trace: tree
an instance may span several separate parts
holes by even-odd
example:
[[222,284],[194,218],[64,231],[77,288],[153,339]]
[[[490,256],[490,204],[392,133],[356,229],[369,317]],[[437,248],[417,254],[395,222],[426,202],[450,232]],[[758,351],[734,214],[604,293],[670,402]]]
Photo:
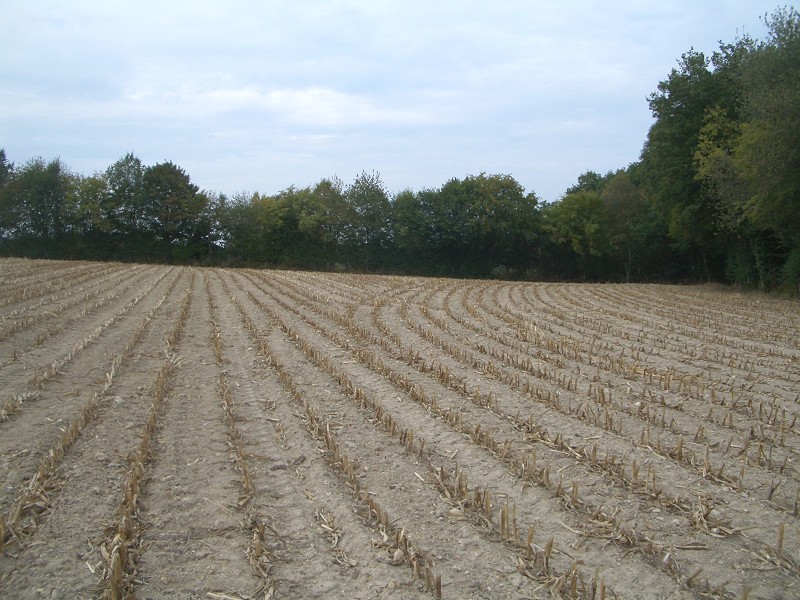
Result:
[[35,239],[41,241],[57,242],[65,231],[65,212],[67,195],[72,184],[72,177],[58,158],[46,163],[42,158],[34,158],[8,176],[2,197],[2,220],[5,236],[15,239]]
[[487,175],[482,173],[478,176],[469,176],[464,183],[470,188],[471,200],[467,213],[468,223],[467,232],[474,247],[485,258],[487,267],[498,273],[527,266],[530,256],[527,248],[535,238],[535,229],[538,223],[538,201],[534,193],[526,195],[522,186],[511,175]]
[[785,246],[800,250],[800,109],[800,13],[794,9],[780,9],[765,19],[770,29],[770,39],[757,47],[742,69],[742,80],[744,87],[744,113],[745,119],[734,155],[736,168],[748,182],[750,196],[744,208],[745,213],[757,227],[773,231]]
[[598,192],[580,191],[565,196],[561,201],[547,206],[546,217],[543,228],[555,243],[570,245],[573,251],[579,256],[601,256],[609,250],[607,216],[602,197]]
[[341,251],[344,246],[351,242],[352,236],[351,227],[354,220],[353,208],[346,202],[343,182],[337,177],[321,179],[313,188],[312,193],[319,211],[318,223],[322,231],[322,239],[332,256]]
[[226,258],[235,264],[240,264],[264,260],[260,254],[262,246],[263,231],[255,215],[255,209],[252,202],[259,195],[245,192],[237,192],[226,201],[225,207],[220,216],[220,238],[224,246]]
[[144,167],[140,159],[132,154],[128,153],[109,167],[105,172],[105,178],[108,189],[108,193],[100,206],[101,217],[107,224],[110,233],[134,238],[144,233],[145,225]]
[[5,150],[0,147],[0,190],[1,192],[13,174],[14,170],[14,165],[8,161]]
[[649,197],[668,223],[670,236],[698,252],[701,260],[702,274],[709,280],[720,274],[720,262],[724,246],[718,215],[718,200],[706,191],[696,177],[695,153],[708,109],[715,106],[726,107],[735,101],[727,87],[719,85],[703,53],[691,51],[682,55],[678,69],[673,69],[667,80],[660,82],[657,91],[649,97],[649,104],[656,121],[650,130],[642,155],[642,165]]
[[623,264],[625,282],[630,282],[635,265],[646,264],[653,239],[651,235],[656,218],[642,191],[632,180],[626,171],[622,170],[611,176],[604,188],[601,195],[606,215],[605,219],[610,253]]
[[439,256],[442,261],[456,266],[461,262],[471,259],[465,253],[470,246],[468,224],[471,199],[471,192],[466,184],[454,177],[445,183],[439,190],[430,190],[420,194],[420,200],[428,222],[428,231],[432,248]]
[[142,191],[144,199],[141,229],[166,246],[180,247],[184,250],[170,250],[171,255],[180,260],[194,258],[205,249],[209,232],[209,226],[202,218],[209,201],[208,196],[200,192],[198,187],[192,183],[189,176],[183,169],[168,161],[147,168],[144,172],[142,180]]
[[0,241],[10,238],[16,225],[16,220],[13,202],[10,197],[10,183],[14,175],[14,165],[7,160],[6,154],[4,149],[0,149]]
[[108,193],[108,186],[104,177],[98,174],[87,177],[81,177],[77,179],[73,192],[68,197],[72,219],[71,226],[75,232],[82,236],[89,236],[95,233],[102,233],[106,234],[111,232],[112,224],[104,215],[103,208],[107,203]]
[[608,182],[613,176],[613,173],[609,172],[604,176],[594,171],[590,170],[580,175],[576,184],[567,189],[565,196],[580,191],[588,191],[601,193]]
[[319,267],[325,260],[323,221],[323,213],[318,204],[318,199],[308,187],[299,189],[293,186],[273,196],[260,198],[253,201],[258,221],[262,228],[263,243],[271,262],[302,267]]
[[720,52],[714,54],[715,77],[729,98],[735,98],[736,102],[718,103],[706,109],[694,156],[695,178],[716,207],[717,238],[723,242],[726,259],[726,276],[730,281],[748,286],[770,287],[779,283],[781,268],[786,283],[800,284],[800,271],[791,266],[800,263],[800,130],[800,114],[796,108],[800,102],[800,20],[795,9],[782,9],[765,19],[770,29],[770,40],[758,43],[744,37],[733,44],[721,45]]
[[391,240],[390,216],[391,208],[387,193],[379,174],[362,172],[344,192],[344,197],[352,212],[352,240],[355,246],[361,250],[361,260],[365,267],[370,268],[377,266]]
[[331,216],[329,207],[326,203],[327,197],[316,193],[315,189],[307,187],[300,189],[292,189],[292,193],[287,198],[291,231],[287,243],[288,256],[291,261],[299,266],[314,268],[322,268],[329,263],[334,252],[336,235],[331,235]]
[[430,242],[427,229],[427,218],[420,196],[408,188],[395,195],[391,204],[391,217],[393,246],[394,250],[393,255],[397,256],[397,264],[403,271],[411,273],[425,272],[428,267],[427,262],[430,258]]
[[511,176],[502,174],[490,175],[482,174],[468,176],[462,180],[454,178],[445,183],[438,191],[429,190],[419,194],[420,209],[425,217],[429,246],[450,274],[477,276],[507,276],[530,268],[538,230],[538,201],[534,193],[525,194],[524,188]]
[[719,215],[721,227],[735,228],[744,216],[743,209],[749,195],[748,184],[740,175],[734,161],[734,151],[740,137],[741,123],[731,117],[726,110],[717,105],[706,110],[703,126],[700,131],[694,157],[696,170],[695,179],[703,185],[707,193],[713,195],[719,200],[720,210]]

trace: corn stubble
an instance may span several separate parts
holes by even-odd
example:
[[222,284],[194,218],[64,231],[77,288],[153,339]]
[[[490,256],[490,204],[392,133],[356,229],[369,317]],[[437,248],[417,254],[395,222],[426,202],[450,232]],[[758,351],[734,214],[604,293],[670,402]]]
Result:
[[[441,598],[441,577],[435,574],[433,569],[434,565],[428,554],[409,541],[404,528],[395,528],[388,513],[368,491],[362,487],[353,470],[353,462],[340,447],[329,423],[322,419],[305,400],[302,392],[287,369],[278,357],[274,355],[255,324],[239,303],[235,302],[246,327],[258,342],[260,351],[266,358],[293,399],[303,407],[303,413],[307,428],[314,438],[324,444],[330,464],[352,490],[355,498],[365,509],[363,516],[369,523],[377,527],[382,539],[373,543],[385,550],[393,562],[406,564],[413,570],[414,578],[424,580],[425,588],[437,598]],[[346,386],[349,382],[340,378],[340,384]]]
[[[667,410],[684,412],[684,400],[668,403],[662,394],[658,399],[660,410],[651,412],[647,404],[641,413],[637,407],[620,405],[614,398],[613,390],[590,384],[588,394],[600,409],[584,405],[577,413],[574,405],[528,380],[506,372],[490,361],[483,363],[475,356],[448,342],[440,343],[430,330],[422,330],[417,327],[417,332],[472,368],[476,368],[565,415],[576,416],[617,436],[626,436],[621,420],[612,415],[611,408],[642,419],[648,423],[674,435],[671,447],[666,445],[661,433],[651,437],[649,426],[643,430],[639,445],[671,460],[695,468],[711,481],[724,484],[740,493],[743,489],[744,469],[734,479],[725,474],[725,463],[712,467],[706,453],[705,462],[697,463],[697,453],[686,451],[682,432],[674,417],[668,417]],[[698,581],[701,571],[695,571],[686,576],[667,546],[660,546],[597,509],[584,506],[579,496],[580,484],[575,480],[568,488],[560,478],[557,484],[550,482],[550,470],[546,467],[537,472],[540,483],[560,497],[564,506],[590,515],[589,523],[602,523],[600,536],[638,549],[657,566],[683,580],[683,585],[697,589],[702,594],[725,594],[724,590]],[[273,294],[269,293],[270,302],[290,311],[319,332],[325,329],[306,314],[317,312],[345,327],[363,343],[380,345],[384,350],[395,348],[395,356],[424,373],[429,371],[436,380],[505,418],[514,419],[499,408],[496,396],[469,390],[466,382],[444,365],[426,364],[420,352],[384,330],[387,339],[380,339],[348,317],[319,305],[306,305],[309,313],[301,313]],[[606,453],[605,459],[600,460],[594,448],[590,456],[585,447],[567,445],[558,435],[543,440],[553,447],[559,447],[594,468],[599,467],[625,486],[675,513],[690,515],[693,506],[687,498],[668,495],[653,465],[648,464],[646,473],[642,474],[635,460],[629,469],[623,454],[621,460]],[[463,427],[462,415],[449,409],[440,411],[435,400],[429,400],[425,391],[411,384],[374,354],[335,332],[325,331],[325,335],[344,349],[350,351],[357,360],[401,387],[413,399],[472,437],[476,442],[501,458],[509,458],[511,447],[509,440],[499,443],[477,427],[473,430]],[[657,374],[651,369],[627,368],[618,358],[609,371],[622,375],[627,380],[652,382],[655,375],[662,390],[687,392],[694,397],[704,393],[706,388],[685,375],[678,377],[674,368]],[[249,296],[318,364],[334,376],[346,392],[352,393],[354,387],[336,366],[328,367],[325,356],[306,341],[298,331],[285,324],[273,309],[249,291]],[[727,526],[727,519],[709,521],[707,511],[700,511],[699,518],[689,519],[698,530],[724,536],[735,534],[739,529]],[[546,378],[568,392],[578,391],[577,380],[540,372],[537,377]],[[572,345],[548,342],[548,350],[576,359],[579,355]],[[391,417],[377,407],[376,418],[390,434],[394,435],[396,428]],[[364,407],[371,404],[362,390],[355,388],[356,400]],[[523,457],[516,473],[531,475]],[[415,439],[412,431],[402,431],[401,443]],[[494,354],[504,364],[520,365],[502,355]],[[759,449],[759,461],[765,463],[768,459],[767,453]],[[706,546],[691,543],[685,548],[700,549]],[[521,430],[525,425],[520,418],[514,422]],[[778,481],[768,493],[768,497],[781,485]],[[699,439],[703,439],[707,433],[698,429]],[[522,370],[532,369],[532,363],[527,362]],[[774,419],[779,411],[773,408],[770,413]],[[597,531],[584,532],[593,538]],[[725,424],[733,424],[729,415]],[[605,533],[610,522],[611,533]],[[376,300],[376,306],[385,304]]]
[[153,448],[163,404],[170,390],[173,377],[182,362],[175,352],[183,336],[191,307],[193,286],[195,275],[193,271],[190,284],[175,323],[167,338],[166,357],[154,383],[150,408],[147,414],[139,444],[128,456],[129,470],[123,484],[123,497],[118,507],[114,525],[108,528],[106,540],[101,548],[101,553],[109,558],[102,577],[103,597],[115,600],[134,596],[134,580],[143,543],[139,518],[139,501],[145,474],[145,466],[153,459]]
[[[108,393],[115,380],[117,374],[123,365],[128,360],[148,329],[152,320],[163,304],[177,281],[177,276],[169,289],[146,314],[120,353],[112,358],[103,387],[93,395],[81,408],[78,414],[62,431],[62,435],[52,446],[39,463],[36,472],[25,487],[18,494],[17,499],[8,511],[5,540],[31,534],[36,528],[37,521],[49,507],[49,495],[57,489],[58,483],[52,480],[66,453],[78,438],[85,426],[91,422],[95,411],[108,397]],[[138,303],[145,295],[140,295],[132,303]]]
[[[325,356],[298,332],[287,325],[263,302],[251,293],[249,298],[262,308],[311,359],[336,379],[345,394],[351,396],[360,407],[371,411],[376,422],[381,424],[386,432],[393,437],[397,435],[400,443],[421,460],[426,460],[431,473],[435,475],[440,472],[432,463],[429,455],[424,451],[425,439],[416,437],[410,429],[399,430],[390,413],[386,412],[380,403],[355,384]],[[559,597],[566,591],[561,589],[565,581],[571,582],[566,590],[580,589],[572,597],[596,598],[599,589],[605,596],[605,584],[600,585],[595,578],[587,581],[576,565],[572,566],[562,575],[556,575],[550,564],[550,555],[553,549],[552,539],[547,549],[544,572],[529,568],[520,570],[529,577],[535,572],[537,581],[550,586]],[[475,488],[470,494],[466,494],[468,508],[477,510],[468,511],[478,525],[494,533],[498,527],[493,523],[492,495],[490,490]],[[332,441],[335,437],[329,429],[322,432],[312,427],[312,433],[323,438],[341,472],[347,476],[348,484],[357,490],[358,480],[353,476],[352,463]],[[489,433],[477,426],[470,434],[476,442],[504,459],[509,453],[510,445],[508,441],[499,445]],[[516,509],[504,506],[501,510],[501,538],[510,543],[518,534],[515,516],[512,523],[507,521]],[[270,354],[266,344],[261,344],[261,349],[286,385],[292,389],[293,385],[291,377],[276,357]],[[381,527],[388,528],[388,516],[372,497],[365,493],[364,498]],[[317,419],[310,407],[304,400],[301,391],[295,390],[294,395],[297,402],[303,402],[309,423],[316,423]],[[436,404],[414,393],[415,387],[409,386],[413,398],[436,412],[441,410]],[[566,497],[568,502],[578,506],[578,487],[575,483]],[[434,575],[431,580],[426,576],[426,587],[435,591],[441,587]],[[251,332],[258,332],[256,328],[240,306],[240,314]],[[409,558],[403,551],[407,561],[412,564],[418,577],[420,572],[414,554]],[[394,551],[396,557],[400,557],[397,546],[389,546],[389,550]],[[371,365],[381,369],[381,361],[374,361]],[[560,485],[556,495],[561,495]],[[520,546],[520,552],[528,552]],[[419,447],[414,447],[416,438]]]
[[[395,388],[400,401],[413,403],[468,444],[480,449],[524,487],[534,487],[564,516],[563,526],[578,537],[571,549],[581,549],[589,539],[633,553],[671,578],[677,589],[698,598],[761,597],[747,582],[735,595],[697,552],[721,558],[710,537],[742,544],[755,572],[778,572],[791,582],[800,575],[797,547],[800,494],[793,462],[800,433],[796,408],[800,400],[769,391],[771,376],[790,386],[780,372],[797,357],[785,331],[773,324],[761,341],[751,342],[746,335],[766,310],[745,299],[753,314],[731,307],[689,312],[680,300],[635,288],[642,310],[626,312],[609,300],[634,289],[564,287],[502,286],[480,282],[422,281],[414,301],[400,281],[388,293],[367,277],[240,271],[235,290],[219,278],[260,353],[277,374],[332,472],[350,488],[360,519],[375,532],[374,547],[384,561],[409,570],[415,583],[440,599],[443,587],[434,559],[364,486],[359,457],[347,454],[338,442],[337,429],[306,398],[281,357],[273,355],[266,337],[239,301],[246,298],[328,377],[399,454],[421,466],[416,476],[449,503],[451,518],[507,549],[518,571],[560,598],[614,598],[601,573],[563,543],[564,537],[520,521],[514,492],[472,483],[470,471],[445,453],[425,429],[410,426],[402,410],[353,375],[346,362],[355,362]],[[134,272],[116,275],[112,268],[76,269],[74,281],[50,282],[46,271],[25,279],[26,264],[0,293],[0,306],[27,301],[4,316],[0,340],[30,328],[32,348],[45,347],[57,332],[134,288]],[[153,387],[152,404],[137,448],[132,452],[117,515],[102,546],[104,595],[109,598],[131,598],[144,541],[138,511],[159,427],[158,418],[179,360],[177,352],[191,303],[192,285],[166,344],[166,359]],[[257,489],[225,365],[223,335],[208,284],[208,270],[203,270],[212,322],[211,345],[218,370],[217,391],[228,438],[229,455],[240,476],[236,505],[247,540],[246,556],[262,582],[258,595],[269,599],[281,592],[272,572],[289,543],[254,506]],[[93,394],[67,424],[0,517],[0,553],[34,532],[58,490],[57,471],[66,454],[93,418],[152,318],[178,280],[178,275],[126,345],[113,353],[105,386]],[[113,326],[154,288],[155,283],[54,360],[47,363],[1,401],[0,422],[9,422],[34,404],[85,349]],[[682,544],[670,543],[597,497],[599,482],[608,483],[613,493],[679,524],[694,537]],[[342,549],[343,530],[334,514],[320,505],[314,516],[337,564],[346,569],[357,565]],[[730,500],[737,497],[752,499],[772,520],[767,528],[744,528]],[[581,439],[562,432],[554,416],[594,433]],[[581,310],[592,293],[604,301],[596,315]],[[337,354],[319,347],[317,334],[336,348]],[[274,429],[284,445],[291,444],[279,422]],[[14,350],[3,367],[26,356]],[[676,472],[683,473],[691,485],[677,485]],[[518,409],[520,397],[537,410]],[[551,416],[543,424],[534,414]]]

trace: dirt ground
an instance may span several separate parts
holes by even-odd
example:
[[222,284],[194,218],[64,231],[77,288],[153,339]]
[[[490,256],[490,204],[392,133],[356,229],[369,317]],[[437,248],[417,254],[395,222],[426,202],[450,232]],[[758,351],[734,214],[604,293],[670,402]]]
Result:
[[0,598],[184,598],[225,600],[251,598],[800,598],[800,302],[706,286],[551,284],[2,259],[0,271]]

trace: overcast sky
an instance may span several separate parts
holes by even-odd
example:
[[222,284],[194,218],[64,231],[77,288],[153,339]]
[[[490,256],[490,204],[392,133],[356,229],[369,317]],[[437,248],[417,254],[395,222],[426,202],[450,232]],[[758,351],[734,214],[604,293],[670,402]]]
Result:
[[389,192],[439,187],[451,178],[484,172],[509,174],[544,200],[554,201],[587,170],[606,172],[637,160],[652,120],[646,100],[689,48],[709,53],[743,33],[762,39],[767,34],[760,17],[780,6],[775,2],[698,0],[545,0],[515,1],[357,0],[163,1],[155,2],[0,0],[0,146],[17,166],[36,156],[61,159],[72,170],[85,175],[104,169],[130,151],[148,165],[170,160],[186,170],[200,188],[230,194],[244,191],[274,193],[292,185],[303,187],[335,174],[348,184],[362,171],[379,172]]

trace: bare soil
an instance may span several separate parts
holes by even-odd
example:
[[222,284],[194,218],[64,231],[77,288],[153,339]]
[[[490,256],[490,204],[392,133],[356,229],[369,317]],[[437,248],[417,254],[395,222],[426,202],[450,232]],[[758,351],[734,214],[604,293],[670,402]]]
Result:
[[800,598],[800,302],[706,286],[549,284],[2,259],[0,274],[0,598],[197,598],[223,600],[253,598]]

